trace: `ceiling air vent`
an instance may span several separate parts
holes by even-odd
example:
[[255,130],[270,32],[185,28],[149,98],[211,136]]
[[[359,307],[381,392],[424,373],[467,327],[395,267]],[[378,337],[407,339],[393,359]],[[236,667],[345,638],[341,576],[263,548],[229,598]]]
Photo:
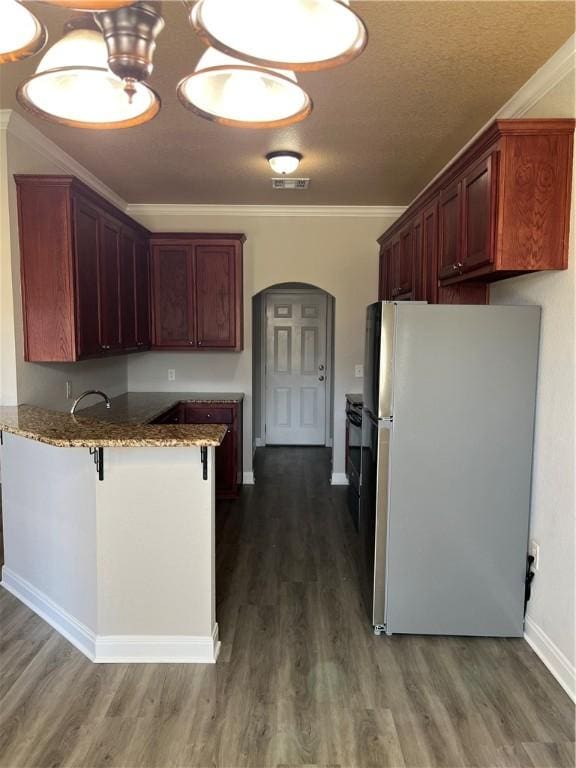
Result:
[[278,177],[271,179],[273,189],[294,189],[301,190],[309,188],[310,178],[296,178]]

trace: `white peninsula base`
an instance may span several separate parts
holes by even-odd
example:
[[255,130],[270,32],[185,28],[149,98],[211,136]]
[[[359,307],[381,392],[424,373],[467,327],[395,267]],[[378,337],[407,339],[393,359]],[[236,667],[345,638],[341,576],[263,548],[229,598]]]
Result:
[[5,555],[1,584],[38,614],[94,662],[215,663],[219,651],[218,628],[215,617],[214,448],[207,448],[208,480],[204,480],[200,447],[104,447],[104,479],[100,481],[89,449],[55,447],[4,432],[2,452],[2,478]]

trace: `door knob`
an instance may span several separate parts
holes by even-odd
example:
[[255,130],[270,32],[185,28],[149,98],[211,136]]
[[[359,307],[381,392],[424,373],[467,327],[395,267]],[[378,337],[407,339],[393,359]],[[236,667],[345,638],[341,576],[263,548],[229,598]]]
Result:
[[319,370],[322,371],[324,371],[325,370],[325,366],[322,364],[319,365]]
[[322,375],[321,374],[318,378],[319,381],[324,381],[325,377]]

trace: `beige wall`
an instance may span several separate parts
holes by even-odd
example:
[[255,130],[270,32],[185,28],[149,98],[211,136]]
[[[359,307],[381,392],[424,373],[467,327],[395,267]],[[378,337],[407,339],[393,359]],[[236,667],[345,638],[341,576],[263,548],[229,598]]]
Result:
[[20,403],[30,403],[63,410],[71,404],[65,398],[67,380],[71,381],[73,393],[78,394],[89,388],[101,388],[113,396],[126,391],[127,385],[126,357],[121,357],[103,361],[89,361],[72,364],[41,364],[25,363],[23,356],[22,310],[20,295],[20,267],[16,191],[13,175],[17,173],[47,174],[52,173],[70,173],[68,169],[20,139],[11,131],[0,131],[0,144],[4,149],[0,188],[3,192],[1,202],[0,265],[0,284],[2,305],[0,313],[1,369],[1,379],[0,402],[5,405]]
[[[575,382],[576,220],[576,184],[573,190],[569,267],[567,271],[528,275],[494,284],[491,289],[491,304],[539,304],[542,308],[542,322],[533,470],[531,535],[540,545],[540,567],[533,584],[533,595],[528,608],[528,633],[540,630],[564,656],[568,666],[574,669],[575,659],[574,615],[576,562],[575,557],[575,460],[574,439],[575,417]],[[571,73],[533,107],[526,117],[575,117],[574,73]],[[555,663],[562,667],[561,656]]]
[[[361,391],[362,380],[354,378],[354,364],[363,362],[365,306],[377,299],[378,269],[378,250],[376,239],[394,219],[341,217],[220,216],[140,215],[139,220],[151,230],[244,232],[248,238],[244,248],[244,312],[245,350],[240,354],[168,352],[133,356],[128,359],[128,385],[131,390],[158,390],[215,389],[221,391],[243,391],[246,395],[244,418],[244,471],[251,471],[252,461],[252,297],[261,290],[278,283],[299,282],[316,286],[335,296],[335,367],[334,473],[344,473],[344,394],[349,391]],[[167,368],[176,368],[176,381],[167,382]]]

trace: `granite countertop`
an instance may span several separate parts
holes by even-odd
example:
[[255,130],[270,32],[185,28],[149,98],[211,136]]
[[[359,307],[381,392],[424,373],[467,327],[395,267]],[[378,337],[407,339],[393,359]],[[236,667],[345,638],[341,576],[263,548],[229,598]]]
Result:
[[129,423],[106,422],[98,418],[83,415],[81,411],[74,416],[66,412],[61,412],[25,405],[10,407],[0,407],[0,430],[57,447],[158,447],[219,446],[226,435],[227,426],[219,424],[208,424],[154,425],[135,420]]
[[[129,392],[111,399],[111,408],[107,409],[104,403],[100,400],[95,404],[76,412],[109,423],[122,424],[134,424],[141,425],[151,422],[181,402],[212,404],[233,404],[241,402],[245,396],[241,393],[202,393],[180,392]],[[90,402],[87,397],[85,402]]]

